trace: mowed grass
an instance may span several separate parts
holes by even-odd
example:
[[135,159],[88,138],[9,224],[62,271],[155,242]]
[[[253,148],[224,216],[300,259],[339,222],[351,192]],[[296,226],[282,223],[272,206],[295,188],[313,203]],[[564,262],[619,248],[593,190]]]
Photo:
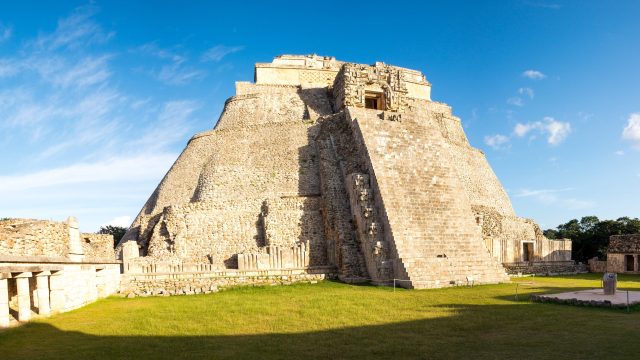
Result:
[[[102,300],[80,309],[0,332],[0,359],[199,359],[396,359],[401,358],[434,359],[446,358],[495,359],[520,358],[525,359],[600,358],[637,359],[640,355],[640,308],[636,307],[630,311],[532,303],[528,301],[528,294],[600,287],[600,274],[574,276],[522,278],[508,284],[428,290],[409,290],[367,286],[355,286],[334,282],[286,286],[237,288],[207,295],[141,298],[128,299],[115,297]],[[619,276],[619,288],[640,290],[640,276]],[[514,300],[518,282],[519,301]]]

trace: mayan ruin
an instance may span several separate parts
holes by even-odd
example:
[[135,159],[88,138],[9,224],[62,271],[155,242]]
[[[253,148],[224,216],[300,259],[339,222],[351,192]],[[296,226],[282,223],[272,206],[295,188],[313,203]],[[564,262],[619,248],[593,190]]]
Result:
[[555,266],[560,273],[574,271],[570,240],[548,240],[534,221],[516,216],[507,195],[482,152],[469,144],[459,120],[448,105],[431,100],[431,84],[421,72],[378,62],[372,65],[343,62],[331,57],[312,55],[281,55],[269,63],[255,64],[255,83],[236,82],[236,95],[229,98],[213,130],[195,135],[157,187],[116,249],[131,269],[148,269],[188,267],[226,273],[253,271],[263,274],[320,274],[346,281],[390,285],[395,278],[401,286],[420,289],[471,283],[495,283],[508,281],[507,272],[522,271],[518,266]]
[[59,2],[26,0],[0,3],[0,360],[225,359],[231,360],[520,359],[636,359],[640,319],[640,71],[639,1],[556,0],[358,1],[112,1],[88,0]]
[[[194,135],[114,249],[113,236],[79,232],[78,222],[73,216],[62,222],[26,219],[0,219],[0,326],[8,326],[13,318],[23,322],[31,318],[33,306],[39,316],[71,310],[115,293],[126,297],[184,295],[218,292],[218,288],[242,285],[274,285],[335,279],[344,282],[418,289],[509,282],[509,275],[579,273],[588,270],[571,259],[571,240],[549,240],[533,220],[517,217],[507,195],[482,152],[470,146],[460,122],[448,105],[431,100],[431,85],[421,72],[378,62],[372,65],[355,64],[317,55],[281,55],[269,63],[255,64],[255,82],[236,82],[236,95],[228,99],[213,130]],[[633,261],[626,261],[626,269],[635,270]]]

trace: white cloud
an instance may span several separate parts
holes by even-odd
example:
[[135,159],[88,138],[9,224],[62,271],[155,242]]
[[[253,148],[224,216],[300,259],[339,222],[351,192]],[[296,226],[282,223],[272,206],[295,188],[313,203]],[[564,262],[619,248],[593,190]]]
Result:
[[551,189],[528,189],[524,188],[526,189],[521,189],[513,196],[518,197],[536,197],[544,195],[556,193],[569,191],[573,190],[573,188]]
[[522,98],[518,97],[512,97],[507,100],[507,102],[508,104],[521,107],[524,106],[524,102]]
[[640,113],[632,113],[629,117],[627,122],[627,126],[623,129],[622,138],[634,142],[636,146],[640,147]]
[[539,133],[544,134],[547,138],[547,142],[551,145],[557,145],[564,141],[571,132],[571,127],[570,123],[557,121],[551,117],[546,117],[541,121],[533,122],[522,124],[524,123],[517,123],[514,129],[515,136],[522,137],[535,130]]
[[548,135],[547,139],[549,144],[556,145],[564,141],[571,131],[571,125],[567,122],[561,122],[557,121],[552,118],[545,118],[544,128]]
[[107,55],[96,57],[89,56],[82,59],[70,69],[54,75],[51,80],[57,85],[64,87],[74,86],[77,87],[81,87],[93,85],[105,82],[111,75],[111,73],[108,67],[108,61],[111,57]]
[[93,5],[88,5],[76,8],[71,15],[58,21],[58,25],[55,31],[50,34],[42,34],[32,43],[37,49],[44,50],[54,50],[62,48],[73,49],[77,49],[98,43],[104,43],[114,36],[114,32],[105,33],[100,25],[91,18],[98,12],[98,8]]
[[522,76],[531,79],[536,80],[540,80],[546,78],[546,75],[541,72],[537,70],[527,70],[522,73]]
[[520,189],[513,197],[520,198],[530,198],[539,203],[550,206],[551,205],[570,210],[581,210],[594,208],[596,204],[590,200],[584,200],[571,197],[563,197],[559,195],[562,193],[574,190],[573,188],[565,188],[561,189]]
[[138,47],[136,50],[139,52],[156,57],[160,59],[169,60],[174,63],[180,64],[186,61],[188,59],[183,55],[179,54],[172,50],[161,48],[154,42],[150,42]]
[[169,63],[166,63],[158,69],[142,69],[141,71],[150,75],[157,80],[166,84],[173,85],[184,85],[194,80],[205,78],[206,72],[187,65],[188,57],[184,54],[180,54],[176,51],[172,49],[166,49],[158,47],[156,43],[147,43],[137,48],[136,51],[146,55],[155,57]]
[[196,80],[201,79],[205,76],[205,72],[203,71],[191,68],[184,68],[179,64],[173,64],[171,65],[166,65],[162,66],[159,72],[153,73],[154,77],[160,81],[172,85],[183,85],[188,83],[192,80]]
[[485,144],[496,150],[503,148],[509,141],[508,137],[500,134],[496,134],[496,135],[489,136],[485,136],[484,139]]
[[197,110],[200,106],[197,102],[188,100],[172,101],[165,103],[159,113],[156,121],[154,121],[152,128],[148,129],[140,138],[133,142],[134,146],[148,149],[163,148],[183,138],[191,129],[190,122],[192,113]]
[[17,64],[13,61],[9,59],[0,59],[0,78],[7,77],[9,77],[15,75],[19,72],[19,65]]
[[625,152],[621,150],[617,150],[619,151],[615,151],[614,154],[620,156],[626,155],[625,154]]
[[[40,34],[31,40],[25,39],[15,52],[0,55],[0,150],[4,154],[0,159],[0,216],[20,216],[36,218],[66,218],[69,214],[78,216],[82,226],[94,231],[108,219],[123,222],[122,215],[135,213],[177,157],[175,143],[184,140],[194,127],[194,114],[200,107],[199,102],[186,99],[177,100],[169,98],[160,101],[155,96],[137,92],[134,88],[120,89],[114,80],[129,75],[113,64],[115,56],[112,51],[106,52],[101,45],[112,37],[114,33],[105,31],[94,19],[96,8],[89,6],[77,9],[69,16],[60,20],[55,31]],[[187,56],[178,52],[149,47],[147,51],[155,57],[153,63],[144,58],[145,65],[168,82],[178,83],[194,80],[194,68],[189,68]],[[15,77],[15,81],[1,81],[7,77]],[[163,74],[162,65],[169,67]]]
[[105,224],[103,225],[105,226],[109,226],[107,225],[122,227],[128,228],[131,224],[132,220],[131,216],[125,215],[123,216],[119,216],[115,217]]
[[230,54],[238,52],[244,49],[244,46],[230,46],[218,45],[211,48],[206,51],[202,56],[201,61],[212,61],[216,62],[220,61],[225,57]]
[[0,43],[1,43],[11,38],[13,31],[13,30],[12,26],[6,25],[2,23],[0,23]]
[[514,132],[518,137],[522,137],[526,135],[527,133],[533,129],[534,129],[534,125],[530,123],[523,124],[518,122],[514,128]]
[[176,154],[163,153],[161,154],[138,154],[130,157],[125,156],[113,157],[90,163],[82,162],[51,169],[16,175],[6,175],[0,176],[0,195],[26,190],[54,187],[54,186],[93,183],[144,181],[151,179],[157,179],[160,174],[164,174],[175,160]]
[[532,89],[528,87],[522,87],[524,88],[519,88],[518,91],[519,94],[528,96],[531,99],[533,99],[535,94],[533,89]]

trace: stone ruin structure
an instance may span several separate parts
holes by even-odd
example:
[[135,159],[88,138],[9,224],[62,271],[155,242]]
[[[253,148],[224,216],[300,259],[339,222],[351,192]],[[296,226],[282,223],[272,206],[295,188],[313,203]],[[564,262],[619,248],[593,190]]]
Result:
[[34,316],[44,316],[54,313],[68,311],[115,293],[119,290],[120,282],[121,265],[115,258],[112,236],[87,233],[80,233],[77,220],[71,216],[66,222],[26,219],[0,219],[0,329],[14,323],[28,321]]
[[[534,267],[572,266],[570,240],[548,240],[534,221],[516,216],[508,197],[482,152],[469,144],[458,117],[453,115],[450,106],[431,100],[431,85],[421,72],[377,62],[371,65],[342,62],[332,57],[285,55],[255,66],[255,83],[236,82],[236,95],[228,99],[214,130],[195,135],[150,197],[117,248],[132,287],[153,293],[166,291],[184,293],[204,291],[216,278],[266,280],[275,276],[288,281],[301,277],[330,276],[349,282],[369,281],[375,284],[397,283],[410,288],[428,288],[470,283],[494,283],[508,280],[507,271],[521,272]],[[165,290],[178,280],[183,281],[177,290]]]
[[640,273],[640,234],[633,234],[631,235],[616,235],[610,236],[609,246],[607,252],[607,271],[618,273]]
[[627,235],[612,235],[609,239],[609,245],[607,251],[607,257],[606,261],[602,261],[595,258],[589,260],[590,272],[632,273],[640,274],[640,234],[629,234]]

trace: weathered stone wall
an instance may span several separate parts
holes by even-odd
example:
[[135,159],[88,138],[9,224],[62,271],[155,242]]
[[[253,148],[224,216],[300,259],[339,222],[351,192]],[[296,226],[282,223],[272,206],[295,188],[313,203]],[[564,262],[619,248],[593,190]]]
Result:
[[330,113],[331,107],[326,89],[318,88],[303,89],[298,86],[262,86],[258,85],[243,91],[254,91],[241,95],[237,95],[227,100],[223,113],[215,128],[217,130],[232,128],[238,128],[276,123],[299,122],[309,122],[324,114]]
[[607,256],[607,264],[606,268],[607,272],[611,272],[616,273],[626,272],[625,263],[625,254],[609,253]]
[[607,261],[602,261],[597,259],[599,258],[595,257],[593,258],[588,260],[589,270],[589,272],[596,273],[603,273],[607,271]]
[[504,264],[504,266],[508,274],[513,275],[523,275],[527,274],[542,275],[572,274],[585,273],[589,270],[585,264],[577,264],[573,261],[543,261],[539,262],[519,262]]
[[128,296],[156,296],[160,295],[164,296],[181,295],[204,294],[218,291],[219,288],[239,286],[286,285],[302,282],[313,283],[333,277],[335,275],[300,273],[302,274],[276,275],[229,276],[212,277],[200,276],[186,276],[174,278],[158,278],[158,276],[149,277],[139,276],[130,276],[128,280],[124,280],[121,287],[120,292]]
[[640,273],[640,234],[627,234],[625,235],[614,235],[610,236],[607,252],[606,270],[609,272],[615,272]]
[[7,219],[5,220],[0,220],[0,254],[4,255],[21,256],[37,256],[60,257],[66,257],[69,251],[69,227],[67,223],[63,222],[55,222],[46,220],[24,219]]
[[362,172],[364,169],[352,132],[343,112],[326,118],[321,123],[321,128],[316,139],[316,145],[318,150],[322,200],[321,207],[324,223],[325,242],[327,250],[328,264],[337,266],[341,280],[349,282],[361,282],[369,279],[365,261],[360,242],[355,232],[350,203],[345,180],[348,174]]
[[[330,103],[326,95],[326,90],[302,90],[297,87],[281,87],[280,91],[256,97],[250,94],[227,103],[216,130],[195,136],[158,187],[134,222],[122,241],[137,240],[145,250],[154,233],[157,222],[161,219],[164,208],[170,205],[174,206],[198,202],[222,202],[235,199],[254,204],[251,208],[253,212],[249,217],[227,219],[233,222],[239,222],[239,227],[228,225],[225,230],[239,229],[235,235],[244,237],[238,240],[248,244],[258,236],[255,224],[264,200],[286,196],[319,196],[318,166],[314,147],[309,143],[314,134],[313,118],[330,111]],[[224,214],[219,214],[217,223],[225,224]],[[254,230],[251,236],[245,237],[251,226]]]
[[[310,242],[311,266],[327,264],[322,219],[319,209],[320,184],[318,159],[313,141],[318,128],[312,124],[319,113],[330,111],[330,104],[325,90],[302,90],[297,87],[281,87],[275,92],[263,93],[260,98],[251,94],[229,101],[215,131],[192,140],[184,154],[169,172],[159,187],[177,187],[172,205],[160,209],[156,204],[156,214],[141,214],[134,224],[147,225],[142,233],[131,230],[124,241],[134,236],[151,257],[166,259],[181,259],[211,263],[222,268],[238,266],[236,254],[248,251],[259,251],[261,247],[271,243],[292,245],[298,242]],[[200,173],[191,194],[178,187],[178,180],[173,174],[185,174],[186,181],[193,181],[194,175],[188,167],[190,163],[199,168]],[[206,137],[205,146],[197,146],[198,154],[207,158],[206,162],[192,161],[193,153],[187,153],[193,142]]]
[[328,264],[322,216],[320,212],[320,196],[311,197],[295,197],[277,198],[265,201],[265,210],[263,214],[265,241],[265,246],[290,246],[301,243],[309,244],[308,249],[310,257],[309,266],[320,266]]
[[636,254],[640,254],[640,234],[627,234],[625,235],[614,235],[610,236],[608,249],[608,253],[617,253]]
[[288,85],[302,85],[306,87],[321,87],[325,88],[333,83],[338,71],[344,63],[336,60],[334,57],[311,55],[302,56],[298,55],[282,55],[275,57],[271,63],[257,63],[255,67],[255,80],[256,84]]
[[607,264],[606,268],[607,272],[620,273],[640,273],[640,254],[626,253],[608,253],[607,258]]
[[523,251],[523,243],[533,243],[533,252],[530,261],[571,261],[571,240],[552,240],[545,237],[538,225],[531,220],[502,214],[494,208],[486,206],[472,206],[477,225],[482,229],[485,244],[495,258],[503,263],[508,263],[525,261]]
[[83,252],[84,250],[85,261],[115,261],[114,242],[113,235],[89,233],[81,233],[81,241]]

